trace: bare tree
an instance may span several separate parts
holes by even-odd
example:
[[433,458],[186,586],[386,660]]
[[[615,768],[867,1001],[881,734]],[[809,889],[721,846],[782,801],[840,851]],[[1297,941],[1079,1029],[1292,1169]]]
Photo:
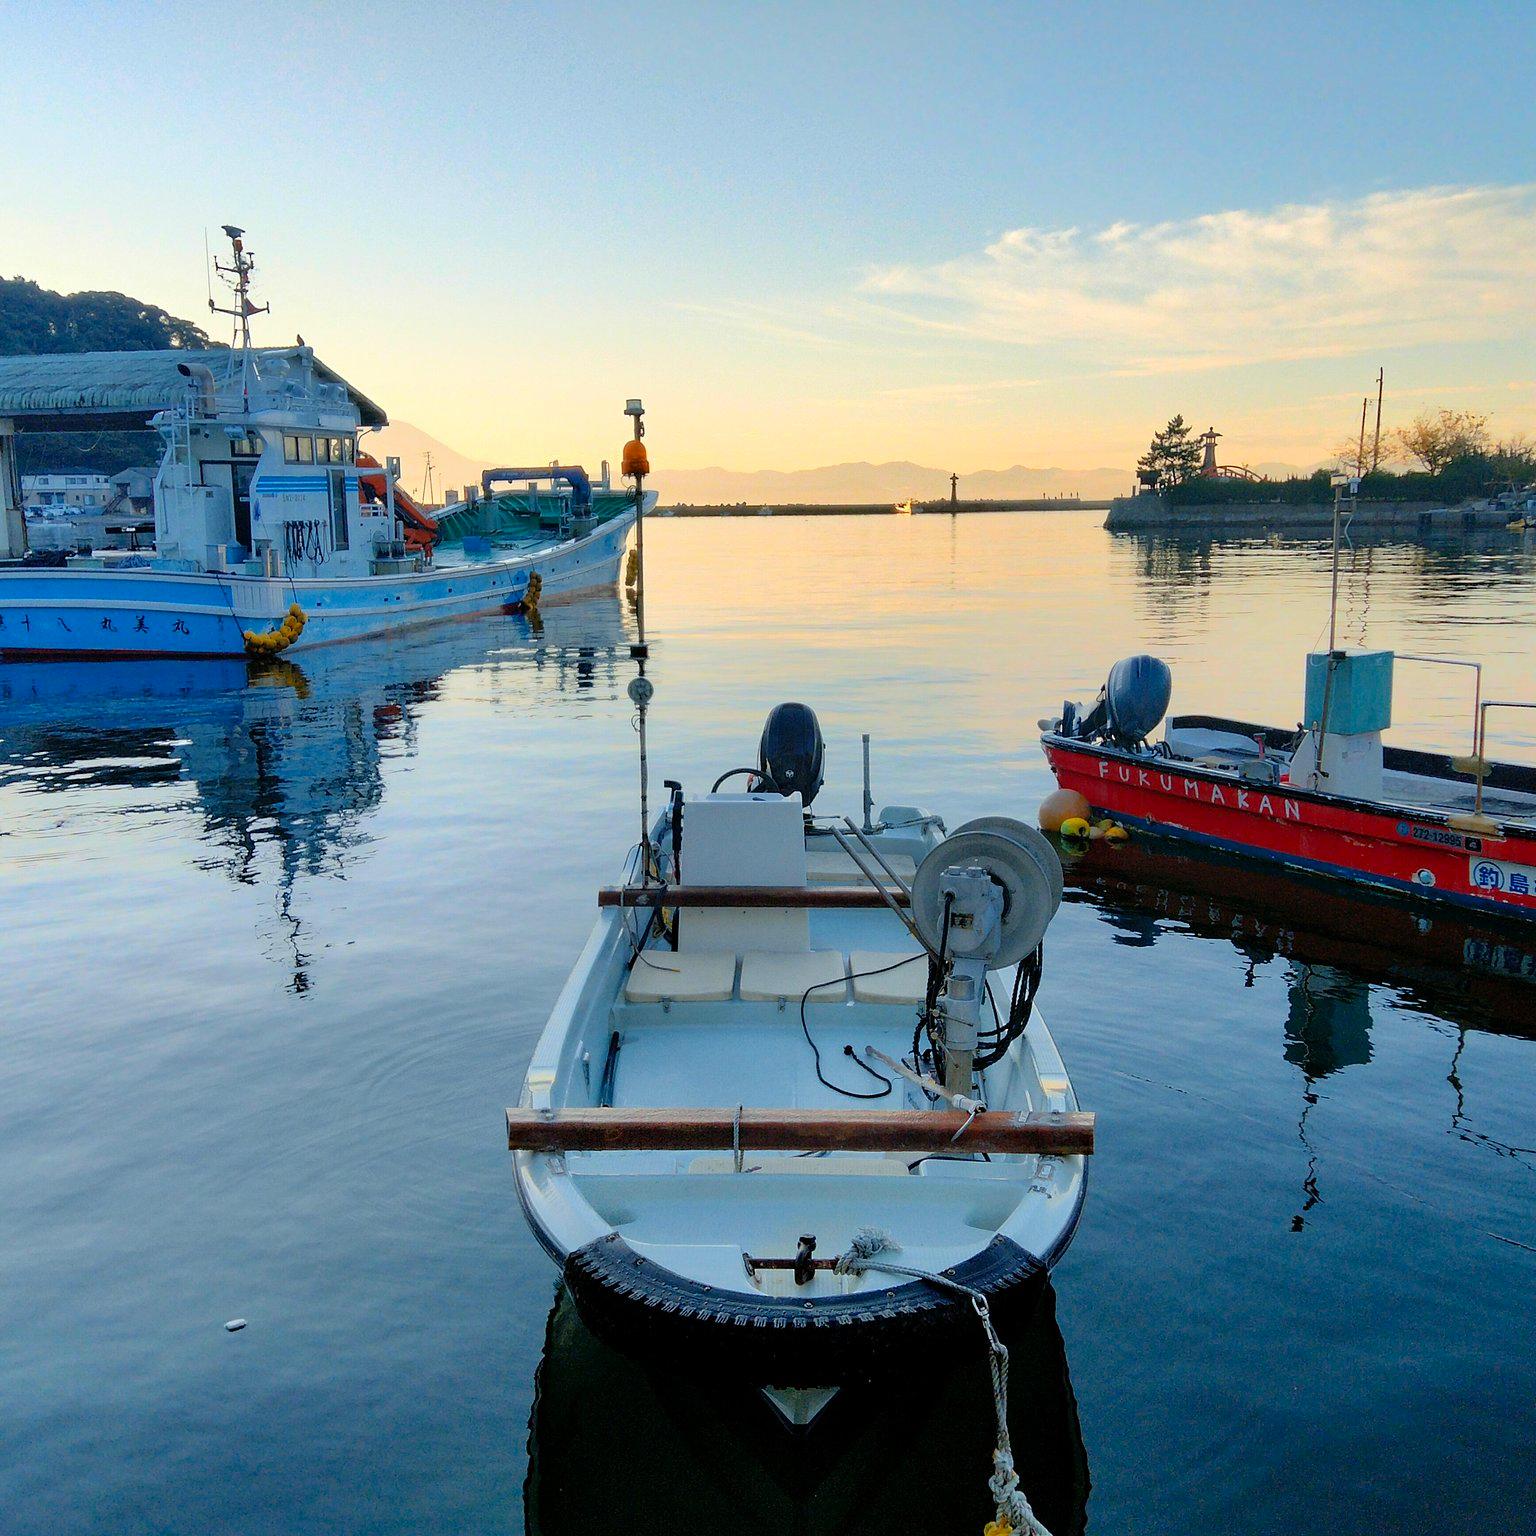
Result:
[[1438,474],[1456,460],[1487,453],[1489,445],[1486,414],[1442,409],[1434,413],[1422,412],[1406,426],[1396,430],[1391,437],[1406,457],[1420,464],[1431,474]]

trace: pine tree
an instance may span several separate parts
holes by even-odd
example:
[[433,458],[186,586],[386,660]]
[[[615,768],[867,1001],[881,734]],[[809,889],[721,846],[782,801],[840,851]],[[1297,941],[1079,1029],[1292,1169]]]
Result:
[[1180,414],[1172,418],[1165,427],[1154,434],[1147,453],[1138,460],[1138,469],[1148,476],[1153,490],[1163,491],[1183,483],[1195,475],[1201,465],[1202,455],[1200,444],[1191,438],[1191,430]]

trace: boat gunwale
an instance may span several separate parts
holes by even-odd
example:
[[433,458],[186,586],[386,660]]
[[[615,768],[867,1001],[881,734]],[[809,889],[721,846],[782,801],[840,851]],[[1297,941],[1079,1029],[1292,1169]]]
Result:
[[[1289,782],[1265,784],[1245,780],[1236,768],[1219,768],[1187,758],[1140,753],[1103,743],[1070,738],[1052,730],[1041,732],[1041,743],[1048,756],[1052,750],[1124,763],[1144,769],[1150,766],[1171,765],[1183,776],[1225,785],[1230,784],[1268,794],[1292,797],[1305,802],[1393,820],[1409,819],[1424,823],[1448,826],[1452,817],[1464,813],[1416,803],[1393,800],[1367,800],[1309,788]],[[1491,816],[1503,841],[1536,842],[1536,821],[1509,820]],[[1178,723],[1241,727],[1242,722],[1223,722],[1211,716],[1180,716]],[[1476,785],[1471,776],[1459,777],[1442,772],[1425,776],[1465,786]],[[1529,792],[1536,793],[1536,771],[1520,764],[1499,764],[1495,767],[1531,773],[1533,787]],[[1433,762],[1435,754],[1423,753],[1414,755]],[[1255,733],[1274,728],[1252,727]],[[1510,788],[1508,784],[1494,784],[1494,788]],[[1397,754],[1408,749],[1385,749]],[[1286,733],[1288,741],[1296,733]]]
[[[598,992],[611,997],[605,1020],[612,1022],[612,1003],[619,997],[633,931],[625,920],[626,908],[603,907],[555,1002],[530,1058],[519,1099],[521,1108],[555,1108],[555,1089],[573,1071],[577,1029],[587,1027],[582,1015],[602,1006]],[[564,1154],[517,1149],[511,1153],[519,1202],[539,1244],[564,1268],[576,1252],[616,1230],[582,1188],[583,1177],[596,1170],[572,1170]],[[1084,1200],[1089,1158],[1082,1154],[1048,1154],[1067,1168],[1069,1209],[1054,1222],[1046,1253],[1034,1255],[1048,1269],[1065,1251],[1080,1220]],[[1042,1014],[1037,1013],[1029,1031],[1010,1048],[1020,1054],[1012,1069],[1015,1075],[1030,1075],[1022,1063],[1026,1051],[1034,1061],[1042,1051],[1048,1060],[1037,1064],[1036,1078],[1058,1076],[1066,1081],[1064,1108],[1079,1107],[1059,1051]],[[1039,1171],[1019,1179],[1020,1199],[1003,1220],[989,1230],[979,1252],[998,1237],[1023,1248],[1016,1235],[1032,1209],[1029,1186]],[[667,825],[665,816],[657,818],[652,834],[661,838]],[[642,946],[649,938],[654,912],[639,932]],[[661,1270],[691,1284],[687,1276],[651,1259]],[[1045,1159],[1033,1154],[1020,1154],[1020,1161],[1033,1157],[1037,1164]],[[632,853],[626,867],[626,878],[635,861]],[[732,1292],[750,1300],[753,1291]]]

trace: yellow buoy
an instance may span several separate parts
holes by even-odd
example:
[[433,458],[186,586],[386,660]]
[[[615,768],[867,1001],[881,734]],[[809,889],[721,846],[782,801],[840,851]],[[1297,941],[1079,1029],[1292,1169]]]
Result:
[[1079,816],[1071,816],[1062,821],[1057,829],[1062,837],[1070,839],[1088,839],[1091,835],[1091,827],[1086,818]]
[[1038,821],[1042,830],[1049,832],[1065,832],[1064,823],[1070,820],[1079,819],[1086,823],[1091,815],[1091,808],[1087,799],[1075,790],[1059,789],[1046,796],[1041,803],[1038,814]]
[[279,627],[268,632],[243,631],[242,636],[247,652],[253,655],[276,654],[292,645],[303,631],[308,618],[301,606],[296,602],[291,605]]
[[1104,834],[1105,840],[1118,843],[1128,841],[1129,834],[1123,826],[1111,822],[1105,827]]

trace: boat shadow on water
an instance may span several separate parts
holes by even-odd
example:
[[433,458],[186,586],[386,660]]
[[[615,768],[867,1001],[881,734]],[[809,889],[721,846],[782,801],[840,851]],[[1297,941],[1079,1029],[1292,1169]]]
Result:
[[1302,1075],[1297,1137],[1308,1159],[1291,1230],[1301,1232],[1319,1201],[1319,1156],[1308,1125],[1327,1078],[1373,1062],[1373,988],[1383,988],[1408,1010],[1444,1023],[1451,1035],[1444,1060],[1451,1134],[1499,1157],[1526,1161],[1531,1150],[1479,1127],[1462,1076],[1462,1059],[1471,1033],[1536,1041],[1536,941],[1529,922],[1417,903],[1157,837],[1137,834],[1128,844],[1062,848],[1068,902],[1093,905],[1119,944],[1146,949],[1168,934],[1183,933],[1231,945],[1246,962],[1246,987],[1253,987],[1259,968],[1277,962],[1285,966],[1287,1003],[1283,1026],[1283,1058]]
[[1229,942],[1255,963],[1285,957],[1305,967],[1338,967],[1364,982],[1388,983],[1404,989],[1426,1007],[1465,1027],[1536,1039],[1536,938],[1528,922],[1445,907],[1434,908],[1298,871],[1284,870],[1146,834],[1114,847],[1097,841],[1081,849],[1062,847],[1068,900],[1095,903],[1121,944],[1149,947],[1163,930],[1177,928]]
[[292,991],[308,990],[308,948],[294,901],[300,878],[340,875],[373,844],[369,824],[385,802],[388,761],[416,756],[422,723],[451,689],[471,688],[495,702],[548,706],[595,691],[617,694],[627,670],[629,609],[615,593],[537,612],[451,621],[411,635],[408,641],[370,640],[326,648],[301,658],[0,661],[0,786],[22,797],[103,793],[103,815],[164,814],[185,808],[201,819],[199,865],[244,886],[271,886],[277,903],[267,940],[275,959],[293,970]]
[[[635,1536],[707,1529],[816,1536],[980,1530],[995,1514],[987,1483],[996,1428],[983,1332],[946,1360],[932,1351],[901,1359],[900,1372],[843,1389],[808,1429],[791,1429],[757,1386],[643,1363],[605,1342],[586,1325],[562,1283],[548,1320],[530,1424],[524,1517],[527,1536],[576,1536],[612,1522]],[[1023,1489],[1040,1521],[1056,1536],[1085,1531],[1089,1484],[1088,1462],[1050,1283],[1045,1279],[998,1329],[1011,1356],[1009,1426]]]

